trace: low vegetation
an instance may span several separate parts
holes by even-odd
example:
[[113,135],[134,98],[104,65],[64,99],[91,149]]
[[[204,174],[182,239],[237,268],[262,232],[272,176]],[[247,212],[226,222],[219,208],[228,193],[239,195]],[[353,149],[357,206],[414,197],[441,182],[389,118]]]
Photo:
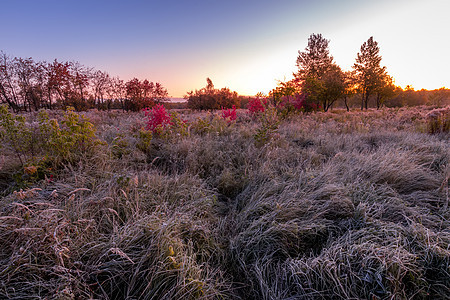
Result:
[[448,108],[436,110],[424,107],[353,111],[336,110],[313,113],[287,113],[262,101],[251,100],[250,110],[223,109],[217,112],[169,111],[160,106],[137,114],[112,111],[45,111],[16,115],[2,106],[0,112],[1,157],[0,165],[0,299],[387,299],[445,299],[450,293],[450,214],[448,206],[450,165]]

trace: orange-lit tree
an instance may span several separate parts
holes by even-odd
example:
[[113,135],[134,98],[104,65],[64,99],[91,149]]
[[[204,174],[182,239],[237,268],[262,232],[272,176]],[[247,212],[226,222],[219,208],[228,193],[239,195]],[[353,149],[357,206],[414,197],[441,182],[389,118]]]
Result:
[[207,85],[203,89],[188,92],[185,97],[188,103],[188,107],[192,109],[205,110],[209,110],[225,108],[231,108],[239,105],[239,98],[237,93],[228,89],[230,88],[215,89],[213,84],[210,78],[207,78]]
[[156,83],[150,82],[146,79],[142,81],[136,78],[134,78],[125,84],[126,90],[126,95],[127,95],[124,106],[126,110],[137,111],[141,110],[144,108],[152,107],[156,104],[166,101],[168,98],[168,92],[160,83]]
[[383,83],[387,80],[386,67],[381,65],[382,56],[379,54],[380,50],[377,43],[371,36],[367,41],[363,43],[357,56],[356,61],[353,67],[355,71],[358,88],[362,96],[361,105],[361,110],[369,108],[368,107],[369,96],[376,94],[380,87],[386,85]]
[[317,108],[322,107],[326,111],[340,98],[344,97],[345,89],[345,77],[343,72],[339,66],[333,62],[333,58],[329,52],[329,40],[325,39],[321,34],[311,34],[308,40],[308,45],[304,51],[299,51],[297,62],[298,72],[294,74],[297,81],[301,86],[302,91],[307,97],[307,102],[313,102]]

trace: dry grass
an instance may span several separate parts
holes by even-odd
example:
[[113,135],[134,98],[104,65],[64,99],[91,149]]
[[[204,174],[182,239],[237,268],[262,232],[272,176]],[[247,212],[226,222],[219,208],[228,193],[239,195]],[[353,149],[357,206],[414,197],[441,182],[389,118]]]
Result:
[[[255,143],[254,136],[260,125],[241,112],[236,124],[228,126],[213,116],[183,111],[183,117],[194,123],[199,117],[211,120],[211,126],[200,131],[193,126],[189,128],[190,135],[153,140],[145,151],[138,150],[139,138],[137,133],[143,122],[143,114],[96,112],[85,113],[97,128],[97,137],[104,141],[95,157],[85,157],[75,164],[61,166],[55,179],[32,183],[27,189],[3,195],[0,204],[0,298],[11,299],[362,299],[446,299],[450,293],[450,213],[448,207],[448,187],[450,171],[449,134],[444,132],[428,134],[427,108],[411,108],[349,113],[342,111],[295,116],[281,122],[277,130],[263,146]],[[2,169],[1,186],[8,186],[12,182],[13,158],[4,150],[9,167]]]

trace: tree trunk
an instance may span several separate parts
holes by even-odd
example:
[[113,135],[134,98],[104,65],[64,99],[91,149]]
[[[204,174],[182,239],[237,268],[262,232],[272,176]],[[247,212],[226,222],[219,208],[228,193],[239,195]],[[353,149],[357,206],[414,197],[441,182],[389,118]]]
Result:
[[364,104],[365,106],[366,111],[368,108],[368,102],[370,94],[368,93],[366,93],[365,98]]
[[365,93],[362,94],[361,103],[361,110],[364,110],[364,105]]

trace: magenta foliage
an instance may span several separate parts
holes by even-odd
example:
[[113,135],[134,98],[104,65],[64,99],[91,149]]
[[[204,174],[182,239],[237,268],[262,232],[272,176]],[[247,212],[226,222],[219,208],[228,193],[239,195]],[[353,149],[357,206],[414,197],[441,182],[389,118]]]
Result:
[[304,94],[298,94],[298,93],[292,96],[286,96],[282,97],[281,101],[279,105],[283,108],[286,106],[291,106],[297,110],[302,110],[300,109],[305,108],[306,100],[306,95]]
[[295,110],[301,110],[305,112],[308,112],[315,111],[321,108],[320,104],[318,107],[314,102],[308,101],[308,97],[305,93],[301,93],[301,94],[298,93],[292,96],[285,96],[281,98],[281,102],[277,104],[277,108],[281,110],[287,109],[288,111]]
[[248,103],[247,106],[249,113],[252,117],[264,112],[267,105],[267,99],[262,99],[258,97],[256,98],[251,98]]
[[146,128],[147,130],[151,130],[152,132],[156,132],[159,127],[165,128],[167,126],[172,125],[170,113],[166,112],[164,105],[157,105],[152,108],[151,109],[147,108],[144,109],[145,115],[148,119],[147,121]]
[[222,118],[226,120],[227,120],[228,123],[230,123],[235,120],[236,120],[237,117],[236,112],[236,106],[234,105],[233,104],[232,109],[226,109],[222,107]]

